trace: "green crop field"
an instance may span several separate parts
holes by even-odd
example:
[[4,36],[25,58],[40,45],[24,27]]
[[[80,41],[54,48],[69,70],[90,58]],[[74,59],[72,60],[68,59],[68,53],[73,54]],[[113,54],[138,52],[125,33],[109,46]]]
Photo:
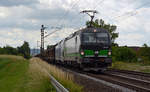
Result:
[[32,66],[31,66],[29,61],[23,58],[18,56],[4,55],[0,55],[0,92],[56,92],[55,90],[51,84],[49,79],[48,76],[42,75],[42,73],[39,74],[39,72],[34,70],[34,72],[32,72],[33,70]]

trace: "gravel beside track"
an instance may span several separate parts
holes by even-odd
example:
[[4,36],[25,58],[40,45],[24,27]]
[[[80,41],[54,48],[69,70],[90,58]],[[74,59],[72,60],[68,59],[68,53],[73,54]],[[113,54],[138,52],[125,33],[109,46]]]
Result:
[[97,81],[95,81],[85,77],[77,75],[75,75],[74,78],[75,80],[74,81],[78,84],[83,86],[83,91],[86,92],[124,92],[116,88],[113,88],[102,83],[100,83]]

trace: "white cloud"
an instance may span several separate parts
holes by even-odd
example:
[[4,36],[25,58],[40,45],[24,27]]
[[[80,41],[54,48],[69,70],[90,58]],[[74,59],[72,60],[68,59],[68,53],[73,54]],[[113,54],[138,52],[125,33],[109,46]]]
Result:
[[[137,14],[133,16],[128,16],[121,19],[123,20],[119,20],[117,24],[118,24],[118,28],[117,30],[120,34],[118,40],[117,38],[117,42],[121,45],[136,45],[140,46],[144,44],[144,43],[148,43],[146,44],[150,45],[150,41],[149,39],[150,33],[149,33],[150,31],[149,30],[150,22],[148,18],[150,15],[150,13],[147,12],[150,12],[150,10],[147,6],[147,8],[143,8],[137,9]],[[123,36],[128,36],[125,38],[124,39],[121,37],[125,37]],[[130,34],[130,37],[127,37],[129,36]]]
[[[13,2],[10,0],[2,1],[4,2],[0,2],[0,37],[1,43],[0,41],[0,46],[4,46],[7,44],[9,44],[15,47],[22,44],[24,40],[28,41],[29,42],[31,47],[35,47],[37,43],[37,40],[40,40],[40,25],[43,24],[49,27],[48,30],[47,28],[48,33],[53,31],[49,29],[54,26],[61,26],[59,25],[67,26],[61,31],[57,32],[46,39],[47,43],[45,44],[54,44],[60,40],[66,37],[70,34],[75,31],[74,28],[78,28],[83,26],[85,25],[85,21],[89,19],[90,18],[86,15],[78,13],[82,10],[87,9],[96,9],[100,13],[95,17],[99,18],[103,18],[106,22],[106,23],[115,24],[118,26],[117,32],[119,32],[119,38],[115,41],[118,42],[120,46],[121,45],[136,45],[140,46],[144,43],[146,43],[150,45],[149,34],[150,36],[150,29],[149,31],[150,21],[149,17],[150,15],[150,6],[147,4],[146,6],[140,7],[143,4],[148,2],[148,0],[114,0],[104,0],[102,3],[102,0],[97,0],[99,1],[93,0],[39,0],[32,0],[31,5],[26,5],[28,4],[30,0],[23,0],[19,2],[14,2],[19,0],[13,0]],[[133,11],[136,9],[135,13]],[[134,14],[137,12],[136,16]],[[133,15],[135,16],[130,16]]]
[[118,43],[122,45],[136,46],[141,46],[142,45],[141,42],[142,41],[144,40],[140,40],[144,38],[144,36],[136,33],[135,34],[133,33],[134,34],[120,35],[120,38],[118,39],[117,40]]
[[28,30],[19,29],[15,29],[11,30],[12,29],[6,29],[8,30],[0,31],[0,40],[1,40],[0,44],[3,46],[7,45],[14,46],[14,47],[22,45],[24,41],[28,41],[29,42],[31,47],[35,47],[36,45],[36,41],[41,39],[39,38],[40,36],[40,30],[38,33],[37,30],[28,31]]
[[29,5],[33,4],[38,3],[38,0],[1,0],[0,5],[0,6],[9,7],[17,6],[24,5]]
[[10,13],[9,9],[4,7],[0,7],[0,18],[5,18],[9,16],[10,14]]

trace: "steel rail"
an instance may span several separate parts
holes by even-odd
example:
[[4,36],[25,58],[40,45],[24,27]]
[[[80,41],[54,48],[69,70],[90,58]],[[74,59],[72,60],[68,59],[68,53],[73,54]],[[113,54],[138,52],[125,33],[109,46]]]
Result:
[[[124,81],[112,78],[113,75],[110,74],[108,75],[107,74],[103,76],[95,74],[88,74],[88,76],[94,77],[98,79],[104,80],[108,82],[110,82],[114,84],[120,85],[121,86],[126,87],[130,89],[134,90],[138,92],[150,92],[150,89],[148,88],[143,87],[135,84],[128,83]],[[105,77],[107,76],[109,76],[109,78]],[[117,77],[116,76],[116,78],[117,78]]]
[[114,69],[108,69],[108,71],[113,72],[128,73],[127,74],[137,75],[141,76],[148,77],[150,78],[150,73],[146,73],[135,71],[124,70]]
[[143,80],[135,78],[125,76],[121,75],[113,74],[109,73],[105,73],[105,74],[119,78],[126,80],[133,81],[140,83],[144,85],[149,85],[150,87],[150,81]]

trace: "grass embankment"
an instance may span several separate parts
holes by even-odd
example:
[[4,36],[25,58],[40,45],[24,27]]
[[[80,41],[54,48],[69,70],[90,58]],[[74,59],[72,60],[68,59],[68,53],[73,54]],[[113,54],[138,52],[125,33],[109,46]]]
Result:
[[25,90],[24,87],[24,85],[26,81],[25,76],[26,76],[25,73],[27,72],[28,66],[29,63],[25,59],[21,57],[11,56],[4,55],[0,55],[0,91],[3,92],[20,92],[24,90]]
[[28,79],[29,77],[28,81],[27,88],[26,92],[56,92],[55,88],[53,87],[50,81],[50,77],[49,76],[46,72],[42,70],[40,66],[33,62],[32,63],[32,58],[30,61],[28,73]]
[[136,63],[123,62],[119,61],[115,61],[115,63],[114,61],[111,68],[125,70],[137,71],[141,72],[150,73],[150,65],[148,64],[138,63],[134,62]]
[[47,72],[51,74],[51,75],[55,77],[56,81],[57,80],[66,88],[71,92],[82,92],[82,86],[80,86],[74,83],[74,79],[72,74],[65,72],[53,65],[51,65],[46,62],[45,62],[38,58],[32,58],[31,60],[34,64],[35,65],[41,67],[38,69],[43,70],[43,73],[45,70],[45,74]]
[[44,73],[37,71],[39,70],[34,68],[37,68],[31,64],[33,63],[30,64],[28,60],[24,59],[24,58],[19,56],[5,55],[0,55],[0,92],[55,92],[55,90],[50,83],[50,80],[49,80],[47,75],[44,75]]

